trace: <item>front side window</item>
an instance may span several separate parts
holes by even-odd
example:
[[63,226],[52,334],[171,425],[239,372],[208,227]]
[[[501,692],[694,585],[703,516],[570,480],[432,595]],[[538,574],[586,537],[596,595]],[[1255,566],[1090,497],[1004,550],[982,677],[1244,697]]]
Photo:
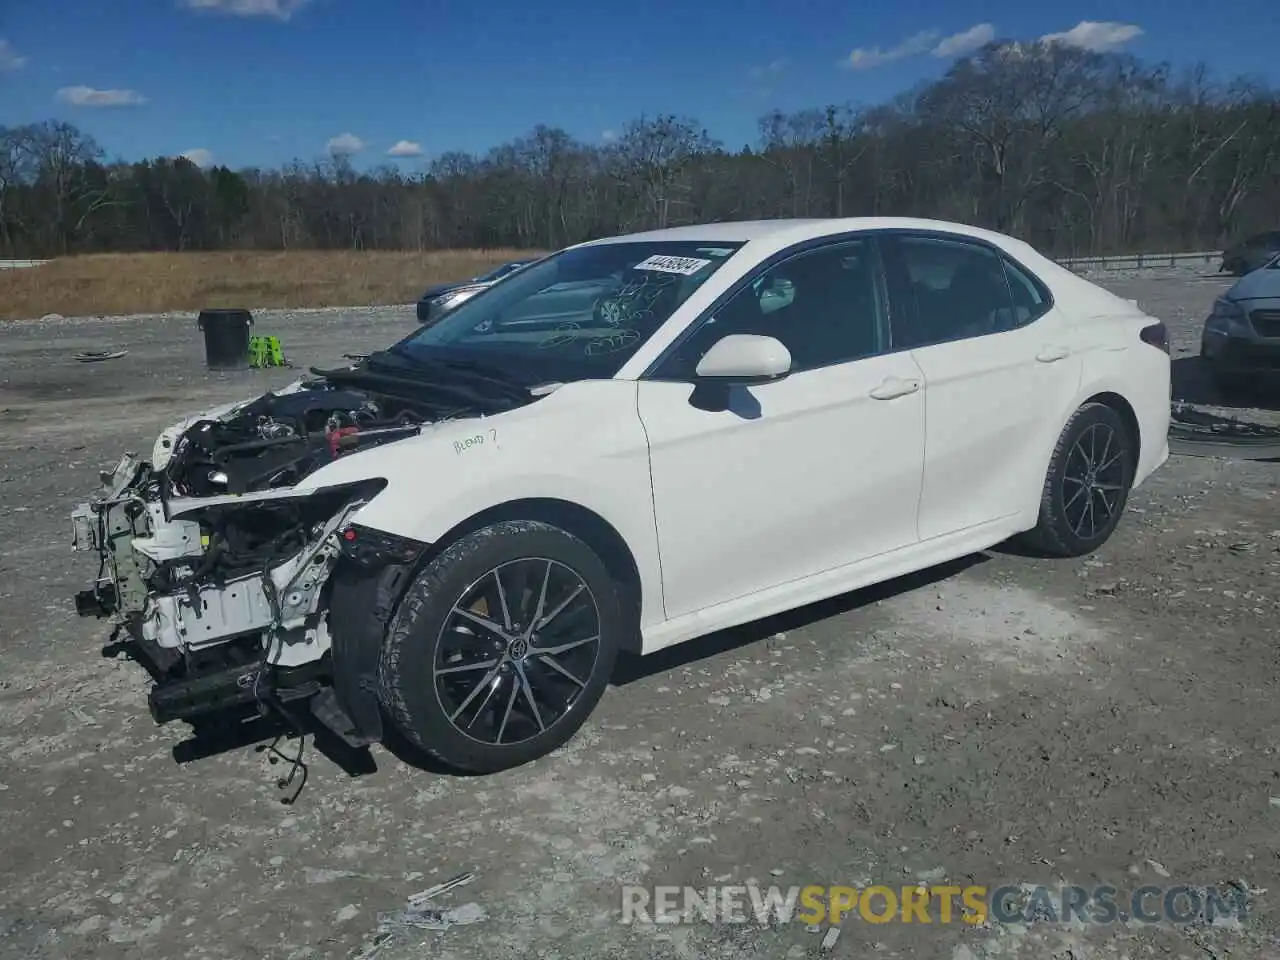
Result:
[[866,241],[859,240],[831,245],[797,255],[768,268],[694,329],[659,368],[657,379],[692,379],[699,361],[716,342],[728,334],[768,335],[782,342],[792,356],[792,371],[802,371],[850,361],[880,353],[884,341],[871,247]]
[[896,236],[887,238],[886,256],[889,266],[891,296],[895,304],[893,320],[894,346],[905,349],[1001,332],[1019,326],[1019,314],[1012,299],[1001,256],[982,244],[932,237]]
[[391,351],[411,359],[475,362],[498,367],[529,384],[612,377],[673,313],[741,247],[741,243],[626,241],[567,249],[512,273],[501,282],[476,294],[438,322],[400,341]]

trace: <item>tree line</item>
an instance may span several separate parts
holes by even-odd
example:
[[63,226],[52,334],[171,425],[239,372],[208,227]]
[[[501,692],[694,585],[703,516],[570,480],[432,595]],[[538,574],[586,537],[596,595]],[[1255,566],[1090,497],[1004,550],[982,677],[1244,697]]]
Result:
[[839,104],[792,113],[773,111],[760,119],[758,142],[730,150],[692,118],[670,115],[639,117],[604,146],[580,142],[562,130],[543,125],[482,155],[446,152],[412,175],[392,166],[359,172],[344,156],[268,170],[202,169],[183,157],[108,163],[96,141],[61,120],[0,129],[0,257],[40,257],[98,251],[337,248],[372,250],[507,246],[552,249],[583,239],[675,224],[758,218],[881,215],[923,216],[967,222],[1014,234],[1057,256],[1215,248],[1243,234],[1280,227],[1280,92],[1246,78],[1217,82],[1203,66],[1178,71],[1123,54],[1091,52],[1057,44],[996,42],[954,63],[943,77],[880,105]]

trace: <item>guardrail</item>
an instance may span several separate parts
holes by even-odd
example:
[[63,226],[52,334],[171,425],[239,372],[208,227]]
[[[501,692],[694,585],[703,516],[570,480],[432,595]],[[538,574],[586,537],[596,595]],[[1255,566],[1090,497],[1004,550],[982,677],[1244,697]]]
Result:
[[47,260],[0,260],[0,269],[15,269],[36,267],[51,262]]
[[1105,257],[1056,258],[1057,262],[1073,270],[1146,269],[1201,265],[1207,265],[1216,271],[1221,261],[1221,251],[1199,251],[1195,252],[1163,253],[1144,253]]

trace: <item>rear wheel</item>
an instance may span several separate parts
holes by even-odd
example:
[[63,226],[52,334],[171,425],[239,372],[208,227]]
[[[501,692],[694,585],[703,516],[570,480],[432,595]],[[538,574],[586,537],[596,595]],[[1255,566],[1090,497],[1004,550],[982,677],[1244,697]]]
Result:
[[1037,550],[1056,556],[1069,557],[1087,554],[1102,546],[1112,535],[1122,515],[1132,484],[1137,457],[1136,440],[1119,414],[1110,406],[1094,402],[1080,407],[1063,430],[1050,462],[1042,492],[1038,526],[1023,537],[1025,541]]
[[562,529],[540,522],[506,521],[478,530],[458,540],[427,565],[410,587],[391,624],[380,665],[380,696],[393,721],[414,744],[452,767],[483,773],[514,767],[551,752],[572,738],[603,695],[617,656],[621,626],[616,588],[604,564],[585,543]]

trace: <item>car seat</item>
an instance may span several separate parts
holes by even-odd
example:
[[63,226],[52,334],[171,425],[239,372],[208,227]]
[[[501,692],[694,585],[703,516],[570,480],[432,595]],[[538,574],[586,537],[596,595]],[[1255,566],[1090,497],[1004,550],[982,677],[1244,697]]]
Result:
[[948,332],[938,331],[940,338],[950,339],[960,336],[973,336],[995,332],[1001,327],[1000,317],[1008,319],[1011,313],[1011,301],[1005,279],[997,264],[989,265],[969,260],[958,267],[951,278],[947,294]]
[[787,273],[795,292],[791,303],[768,316],[779,332],[774,334],[790,349],[797,368],[811,368],[875,353],[877,340],[871,284],[864,269],[846,268],[841,261],[848,257],[847,251],[833,251],[799,259],[789,266]]

